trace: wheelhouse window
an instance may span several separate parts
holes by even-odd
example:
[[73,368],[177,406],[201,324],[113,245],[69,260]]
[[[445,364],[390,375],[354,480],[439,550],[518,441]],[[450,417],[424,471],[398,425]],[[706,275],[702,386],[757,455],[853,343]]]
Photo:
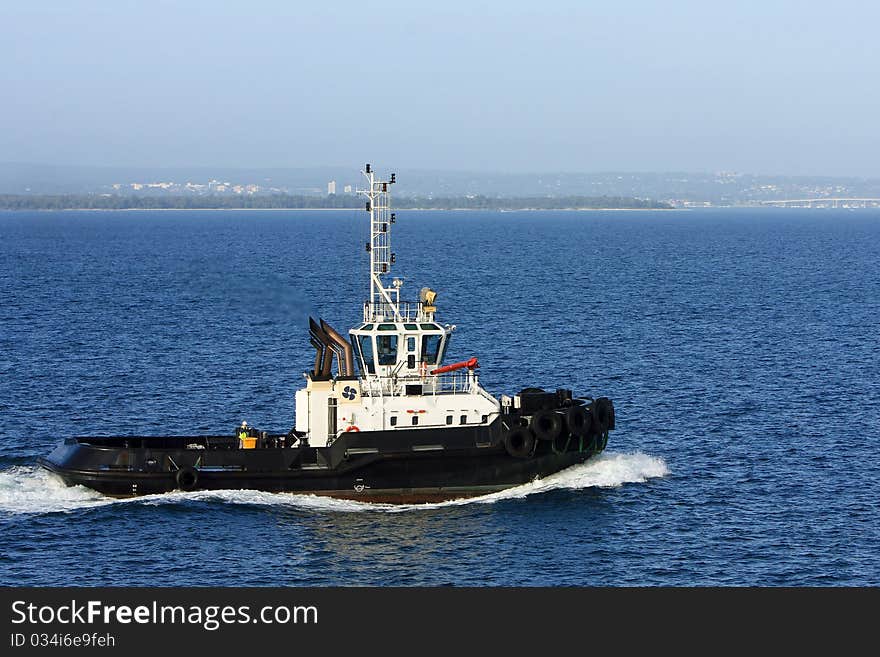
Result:
[[422,361],[430,365],[436,364],[437,363],[442,340],[442,335],[425,335],[422,339]]
[[363,335],[359,337],[360,352],[367,372],[371,374],[375,373],[375,364],[372,341],[372,337],[368,335]]
[[381,335],[376,337],[376,342],[379,365],[394,365],[397,361],[397,347],[398,335]]

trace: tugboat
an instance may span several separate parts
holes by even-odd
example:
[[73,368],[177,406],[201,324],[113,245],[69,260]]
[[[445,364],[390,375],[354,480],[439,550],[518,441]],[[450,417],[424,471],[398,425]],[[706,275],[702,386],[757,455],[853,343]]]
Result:
[[444,365],[444,357],[455,326],[438,322],[435,290],[422,288],[416,301],[402,301],[400,278],[388,279],[396,255],[391,251],[391,230],[397,218],[390,205],[390,189],[397,179],[378,180],[369,163],[362,172],[368,182],[364,191],[371,236],[365,247],[370,259],[370,294],[363,308],[363,319],[345,337],[323,320],[309,318],[309,340],[315,351],[313,368],[304,373],[305,386],[295,392],[295,426],[286,433],[260,431],[244,423],[228,435],[71,437],[37,462],[69,485],[83,485],[110,496],[125,497],[168,492],[229,489],[246,489],[321,495],[372,502],[425,503],[481,495],[522,484],[585,461],[605,449],[610,431],[615,428],[615,408],[607,397],[574,396],[571,389],[544,390],[533,386],[496,399],[480,385],[477,358]]

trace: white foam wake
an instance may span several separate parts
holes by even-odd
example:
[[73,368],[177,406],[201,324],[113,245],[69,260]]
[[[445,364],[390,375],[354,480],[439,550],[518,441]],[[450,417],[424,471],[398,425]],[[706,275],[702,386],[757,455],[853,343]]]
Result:
[[0,471],[0,512],[15,513],[46,513],[70,511],[91,506],[100,506],[113,503],[113,499],[81,486],[67,487],[62,481],[45,470],[31,466],[15,466],[6,470]]
[[57,478],[44,470],[33,467],[16,467],[0,472],[0,512],[15,513],[45,513],[64,512],[116,504],[141,504],[156,505],[184,503],[198,501],[265,506],[284,506],[321,512],[400,512],[476,504],[492,503],[504,500],[525,498],[530,495],[560,489],[609,488],[665,476],[669,471],[664,459],[640,453],[605,453],[589,461],[527,484],[482,496],[438,503],[397,505],[340,500],[321,496],[286,493],[272,493],[250,490],[199,491],[190,493],[176,492],[120,500],[104,496],[81,486],[67,487]]

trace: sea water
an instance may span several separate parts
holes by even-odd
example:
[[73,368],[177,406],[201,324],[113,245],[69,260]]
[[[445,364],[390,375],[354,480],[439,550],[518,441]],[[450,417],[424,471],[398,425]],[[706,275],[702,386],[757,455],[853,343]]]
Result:
[[179,492],[118,501],[81,487],[66,487],[33,462],[72,435],[229,433],[243,420],[265,430],[286,431],[294,424],[294,394],[314,356],[307,339],[307,316],[322,317],[342,332],[358,322],[367,292],[367,223],[364,211],[4,212],[0,220],[0,585],[880,585],[880,348],[877,343],[880,314],[880,213],[870,210],[708,209],[628,212],[399,212],[392,240],[405,297],[414,298],[425,284],[438,290],[438,320],[457,325],[448,359],[479,358],[482,384],[495,394],[513,393],[529,385],[613,398],[618,421],[605,453],[589,462],[523,486],[469,500],[398,506],[253,491]]

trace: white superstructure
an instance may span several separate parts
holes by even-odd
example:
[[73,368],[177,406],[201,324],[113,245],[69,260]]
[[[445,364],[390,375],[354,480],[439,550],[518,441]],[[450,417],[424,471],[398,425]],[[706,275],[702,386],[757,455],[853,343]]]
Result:
[[[396,278],[386,284],[396,257],[391,250],[391,229],[397,218],[390,208],[390,188],[395,182],[395,173],[386,181],[377,181],[369,163],[363,172],[368,184],[367,189],[357,191],[366,197],[366,209],[370,217],[370,241],[365,245],[370,257],[370,293],[363,309],[363,322],[351,329],[348,341],[324,322],[311,322],[311,343],[316,349],[315,368],[306,373],[307,385],[296,392],[296,431],[306,433],[309,445],[316,447],[329,445],[343,432],[390,431],[462,427],[490,424],[500,412],[500,403],[479,385],[476,359],[444,367],[442,363],[455,326],[436,322],[435,291],[422,287],[418,301],[404,301],[401,296],[402,280]],[[335,357],[336,373],[331,372]]]

